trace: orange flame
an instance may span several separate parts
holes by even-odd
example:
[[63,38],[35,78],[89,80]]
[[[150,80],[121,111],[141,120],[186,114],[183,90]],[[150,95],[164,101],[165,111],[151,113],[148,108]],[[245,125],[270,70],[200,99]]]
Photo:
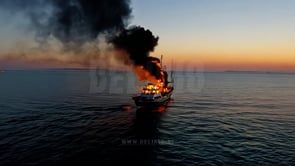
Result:
[[161,68],[161,65],[159,61],[157,60],[152,60],[152,63],[156,64],[161,70],[160,71],[160,79],[158,79],[154,76],[147,70],[143,67],[145,66],[138,66],[134,65],[132,66],[133,70],[137,77],[138,81],[147,81],[151,83],[141,88],[142,93],[149,94],[153,94],[163,92],[167,92],[169,91],[167,87],[164,87],[165,83],[165,76],[164,72]]
[[165,92],[169,92],[169,91],[168,87],[164,87],[163,81],[162,83],[159,79],[157,84],[149,84],[145,86],[142,87],[141,92],[141,93],[148,94],[155,94]]
[[158,81],[155,76],[151,75],[149,71],[148,71],[142,66],[133,66],[133,69],[136,75],[138,80],[141,81],[145,81],[145,80],[149,81],[154,84],[157,84],[158,82]]
[[[152,82],[153,84],[157,84],[158,82],[158,81],[155,76],[151,75],[151,73],[147,70],[143,67],[145,66],[139,66],[133,65],[132,67],[134,71],[137,76],[139,81],[144,81],[146,80]],[[159,81],[163,82],[164,80],[164,72],[162,69],[160,72],[161,76],[161,80]],[[161,64],[156,60],[151,61],[156,64],[159,68],[161,68]]]

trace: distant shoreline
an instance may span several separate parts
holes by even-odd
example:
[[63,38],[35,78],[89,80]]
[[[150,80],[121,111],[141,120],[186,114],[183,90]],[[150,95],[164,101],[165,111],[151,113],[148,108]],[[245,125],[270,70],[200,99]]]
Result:
[[[131,70],[129,71],[124,70],[106,69],[88,68],[15,68],[13,69],[0,69],[0,73],[7,71],[57,71],[61,70],[68,71],[80,71],[95,70],[99,70],[103,71],[107,70],[117,72],[132,72]],[[295,74],[295,71],[250,71],[252,70],[248,71],[231,70],[219,71],[192,71],[174,70],[174,72],[178,72],[195,73],[228,73],[247,74]],[[167,70],[168,72],[171,70]]]
[[225,73],[242,73],[240,74],[244,73],[248,73],[249,75],[249,73],[262,74],[295,74],[295,72],[293,71],[288,71],[290,72],[286,71],[244,71],[228,70],[226,71],[222,71]]

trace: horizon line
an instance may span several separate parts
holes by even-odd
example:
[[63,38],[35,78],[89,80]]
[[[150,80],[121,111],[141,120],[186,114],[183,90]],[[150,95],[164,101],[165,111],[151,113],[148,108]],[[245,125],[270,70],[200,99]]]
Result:
[[[201,70],[203,71],[197,70],[179,70],[175,69],[177,70],[165,70],[167,71],[184,72],[188,72],[203,73],[201,72],[210,73],[266,73],[264,74],[271,73],[269,74],[276,73],[282,73],[295,74],[295,71],[289,71],[271,70]],[[99,70],[103,71],[106,70],[115,71],[128,72],[132,72],[132,70],[127,70],[111,69],[113,68],[108,69],[90,68],[86,68],[80,67],[82,68],[76,67],[63,67],[65,68],[59,67],[53,67],[51,68],[11,68],[1,69],[0,67],[0,72],[11,71],[30,71],[35,70],[33,71],[42,70]]]

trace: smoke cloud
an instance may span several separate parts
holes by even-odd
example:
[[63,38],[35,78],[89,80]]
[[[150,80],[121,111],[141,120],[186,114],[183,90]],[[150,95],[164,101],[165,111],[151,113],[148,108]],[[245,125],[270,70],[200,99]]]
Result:
[[[46,45],[52,38],[59,41],[65,51],[76,52],[85,54],[85,50],[89,51],[87,45],[93,46],[100,42],[98,39],[101,34],[106,38],[108,42],[114,45],[115,49],[127,52],[127,60],[122,57],[121,61],[128,65],[132,65],[143,69],[145,70],[137,70],[137,75],[148,72],[143,78],[147,80],[150,75],[157,80],[165,81],[165,72],[161,69],[160,60],[157,58],[149,56],[149,52],[153,52],[158,43],[159,37],[154,36],[151,31],[138,26],[136,26],[126,29],[131,13],[130,0],[0,0],[0,9],[8,11],[12,13],[20,13],[29,18],[32,27],[36,35],[35,37],[36,41],[42,45]],[[90,60],[97,59],[92,56],[94,54],[100,55],[95,45],[92,50],[96,50],[89,56],[82,55]],[[82,58],[74,58],[79,60]],[[82,63],[86,63],[84,59]]]
[[36,41],[40,43],[46,43],[47,39],[52,36],[53,37],[61,42],[66,50],[74,50],[80,47],[85,43],[94,41],[100,34],[111,34],[122,31],[127,25],[131,13],[130,0],[0,0],[0,9],[9,11],[12,13],[22,13],[29,17],[32,26],[36,32]]
[[167,82],[167,80],[165,76],[165,72],[161,69],[160,61],[158,58],[150,56],[149,55],[150,52],[154,51],[154,49],[158,44],[159,37],[154,36],[150,30],[137,26],[124,30],[118,36],[114,37],[111,41],[117,49],[122,49],[128,52],[131,63],[136,66],[141,66],[153,76],[158,80],[162,81],[163,82]]

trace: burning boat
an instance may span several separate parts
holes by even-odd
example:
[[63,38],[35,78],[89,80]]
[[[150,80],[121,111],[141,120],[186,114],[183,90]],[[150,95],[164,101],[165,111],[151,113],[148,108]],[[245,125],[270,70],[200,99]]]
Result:
[[140,94],[133,97],[133,101],[134,100],[136,105],[139,106],[159,106],[167,104],[171,97],[174,87],[170,85],[171,86],[163,87],[150,83],[148,84],[142,88],[142,90]]
[[[133,70],[137,77],[138,81],[145,81],[150,82],[141,89],[141,93],[133,97],[133,99],[137,106],[159,106],[164,104],[168,102],[171,97],[173,90],[173,86],[168,84],[173,82],[168,82],[168,75],[166,71],[162,67],[162,55],[161,60],[148,54],[153,51],[158,43],[159,37],[154,36],[151,31],[147,29],[147,30],[141,27],[136,26],[130,28],[123,31],[117,36],[111,40],[114,47],[118,51],[120,56],[118,58],[119,60],[123,60],[125,64],[129,65]],[[171,81],[172,79],[172,72],[171,74]]]
[[[173,83],[172,70],[171,73],[171,82],[168,82],[168,75],[166,71],[162,70],[161,71],[162,75],[161,79],[152,82],[155,82],[153,83],[149,83],[141,88],[141,93],[137,95],[132,98],[137,106],[159,106],[167,104],[168,102],[171,98],[172,93],[174,89],[173,85],[172,85],[168,83]],[[159,66],[162,66],[162,62],[161,65]]]

